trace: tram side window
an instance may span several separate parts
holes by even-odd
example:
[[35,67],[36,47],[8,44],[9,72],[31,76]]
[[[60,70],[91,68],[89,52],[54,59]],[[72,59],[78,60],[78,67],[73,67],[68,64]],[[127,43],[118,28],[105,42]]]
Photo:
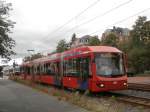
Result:
[[30,75],[30,67],[27,67],[27,74]]
[[21,73],[24,74],[25,72],[25,67],[21,67]]
[[26,74],[26,67],[23,67],[23,73]]
[[46,67],[44,63],[43,68],[43,72],[45,75],[46,71]]
[[39,69],[39,65],[35,65],[37,66],[34,66],[34,73],[35,75],[39,75],[40,71]]
[[66,67],[65,71],[65,75],[68,76],[70,75],[71,77],[73,74],[73,68],[72,59],[70,60],[66,60],[65,63],[65,69]]
[[60,62],[58,62],[56,63],[57,75],[60,76]]
[[40,73],[40,65],[38,65],[37,68],[37,75],[41,74]]
[[71,75],[72,66],[72,62],[71,61],[73,60],[66,60],[66,65],[65,63],[66,67],[66,73],[65,71],[66,76]]
[[36,71],[35,70],[34,66],[31,67],[32,70],[31,75],[34,75]]
[[28,72],[28,67],[25,67],[24,70],[26,74],[30,74]]
[[58,69],[57,68],[57,63],[55,62],[51,62],[53,63],[50,63],[47,69],[47,73],[50,75],[54,75],[57,74]]
[[33,66],[29,68],[29,74],[32,75],[34,74],[34,67]]
[[23,70],[21,66],[20,68],[20,73],[22,73],[22,69]]
[[42,75],[44,72],[44,65],[42,63],[40,66],[40,74]]
[[64,75],[67,76],[78,76],[77,67],[77,60],[75,59],[71,59],[69,60],[65,60],[64,65]]
[[58,75],[59,69],[58,62],[54,62],[53,65],[53,75]]
[[36,66],[33,66],[33,74],[35,75],[37,72]]
[[51,72],[50,64],[51,65],[50,63],[45,64],[47,65],[46,68],[46,74],[51,75],[52,75]]
[[89,65],[90,67],[89,62],[89,58],[82,58],[80,61],[80,77],[81,75],[82,79],[86,79],[89,75]]
[[66,60],[64,63],[64,76],[81,76],[79,77],[85,78],[89,76],[89,58],[78,58],[74,59]]
[[43,63],[42,70],[42,75],[45,74],[45,65]]
[[63,76],[66,76],[66,61],[64,59],[63,64]]
[[26,75],[27,71],[26,67],[23,67],[23,73],[25,73]]
[[47,75],[47,72],[49,64],[47,62],[45,65],[45,72]]
[[43,74],[42,73],[42,65],[39,65],[40,72],[39,75]]
[[68,60],[64,60],[63,65],[63,75],[66,76],[67,76],[67,65],[68,61],[67,63]]

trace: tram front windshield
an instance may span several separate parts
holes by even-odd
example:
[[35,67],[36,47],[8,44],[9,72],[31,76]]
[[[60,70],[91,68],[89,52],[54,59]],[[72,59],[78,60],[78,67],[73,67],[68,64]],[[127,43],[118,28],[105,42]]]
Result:
[[125,73],[123,62],[123,55],[120,53],[96,53],[95,55],[96,71],[97,75],[104,76],[109,76],[107,77],[111,76],[109,77],[124,75]]

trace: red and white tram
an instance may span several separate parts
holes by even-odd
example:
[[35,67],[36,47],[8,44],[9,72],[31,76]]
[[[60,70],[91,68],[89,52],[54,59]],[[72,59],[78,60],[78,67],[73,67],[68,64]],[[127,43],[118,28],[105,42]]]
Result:
[[21,67],[24,75],[24,79],[29,80],[37,81],[48,84],[66,87],[69,88],[84,90],[89,90],[93,92],[108,91],[126,89],[127,87],[127,77],[126,72],[125,57],[123,53],[119,50],[117,48],[106,46],[84,46],[82,47],[76,48],[60,53],[53,54],[49,56],[24,63]]

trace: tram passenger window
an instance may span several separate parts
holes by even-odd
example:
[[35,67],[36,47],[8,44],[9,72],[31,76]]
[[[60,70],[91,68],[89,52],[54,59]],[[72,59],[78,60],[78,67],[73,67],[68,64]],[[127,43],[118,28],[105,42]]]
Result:
[[55,75],[56,73],[56,64],[55,63],[51,63],[49,64],[48,65],[46,71],[47,74],[50,75]]
[[24,67],[24,72],[26,75],[27,71],[27,67]]
[[28,71],[28,67],[25,67],[25,73],[28,74],[29,74]]
[[37,70],[37,75],[41,74],[40,73],[40,65],[38,65]]
[[77,76],[77,68],[76,70],[77,66],[76,67],[77,63],[77,60],[75,59],[69,59],[71,60],[66,60],[64,64],[64,72],[65,76]]
[[21,73],[25,73],[24,67],[22,67],[21,72]]
[[42,65],[39,65],[39,69],[40,69],[39,75],[43,74],[42,73]]
[[27,73],[29,76],[31,72],[30,67],[27,67]]
[[44,65],[42,63],[40,66],[40,74],[43,75],[44,71]]
[[47,67],[47,69],[46,73],[49,75],[51,75],[51,73],[50,62]]
[[42,68],[43,70],[43,76],[45,73],[45,64],[44,63]]
[[60,75],[60,62],[58,62],[56,63],[57,75]]
[[27,74],[27,67],[24,67],[24,73]]
[[73,67],[72,60],[67,60],[66,63],[67,61],[66,66],[66,75],[70,75],[71,76],[72,75],[72,71]]
[[44,64],[44,68],[42,69],[45,71],[43,71],[46,76],[47,74],[48,64],[46,64],[48,63]]
[[47,72],[49,65],[49,63],[46,63],[45,66],[45,73],[48,74]]
[[33,75],[34,73],[34,67],[32,67],[34,66],[30,67],[30,75]]
[[82,58],[80,62],[80,76],[84,79],[86,79],[89,75],[89,58]]
[[66,61],[64,61],[63,64],[63,76],[66,76]]
[[73,59],[69,61],[73,62],[72,63],[72,66],[71,71],[70,71],[72,76],[78,76],[79,75],[77,69],[77,59]]
[[20,67],[20,73],[22,73],[22,67]]
[[43,64],[43,73],[45,76],[45,64]]
[[84,78],[85,78],[89,76],[89,58],[76,58],[78,59],[74,59],[66,60],[64,63],[64,75],[67,76],[80,76]]
[[69,60],[65,60],[64,63],[63,70],[64,68],[64,76],[68,76],[69,74],[70,67],[68,66],[72,66],[70,64],[72,63],[69,63]]
[[30,74],[31,76],[34,72],[34,67],[32,65]]
[[51,71],[51,75],[54,75],[55,73],[55,67],[54,63],[51,63],[50,67]]
[[79,76],[80,76],[80,71],[81,67],[80,69],[80,63],[81,59],[79,58],[77,58],[76,61],[76,75]]
[[58,62],[55,62],[54,67],[55,76],[56,75],[58,75],[59,71],[59,66]]
[[28,74],[31,75],[32,73],[31,74],[32,70],[31,69],[33,68],[29,67],[28,68]]
[[36,75],[37,73],[37,68],[34,64],[34,73],[32,74]]

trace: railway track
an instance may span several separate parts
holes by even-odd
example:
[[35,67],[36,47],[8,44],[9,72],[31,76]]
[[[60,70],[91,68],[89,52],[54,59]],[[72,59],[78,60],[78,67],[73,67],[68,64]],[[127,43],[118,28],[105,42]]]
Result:
[[[136,105],[134,104],[139,105],[145,106],[149,108],[150,108],[150,92],[148,91],[135,90],[131,89],[132,90],[123,90],[119,91],[105,92],[102,94],[103,93],[99,94],[99,93],[87,95],[90,97],[96,98],[100,98],[100,97],[104,96],[108,97],[109,95],[109,97],[113,95],[117,97],[115,98],[119,101],[120,101],[132,104],[132,105]],[[68,92],[69,90],[69,92],[73,92],[72,90],[68,89],[63,89]],[[80,92],[78,93],[83,94],[85,93],[80,91]],[[57,89],[61,89],[63,88],[58,88],[57,86]]]
[[144,98],[133,96],[121,96],[123,97],[118,97],[117,100],[129,103],[135,105],[133,104],[145,106],[149,108],[150,108],[150,99]]
[[125,91],[110,92],[112,94],[118,97],[116,98],[117,100],[132,104],[133,106],[134,104],[139,105],[145,106],[149,108],[150,108],[150,92],[145,92],[141,91],[137,90],[139,91],[135,90],[123,90]]
[[129,89],[138,90],[145,91],[149,91],[150,93],[150,84],[146,84],[132,83],[128,83],[129,86],[128,87]]

